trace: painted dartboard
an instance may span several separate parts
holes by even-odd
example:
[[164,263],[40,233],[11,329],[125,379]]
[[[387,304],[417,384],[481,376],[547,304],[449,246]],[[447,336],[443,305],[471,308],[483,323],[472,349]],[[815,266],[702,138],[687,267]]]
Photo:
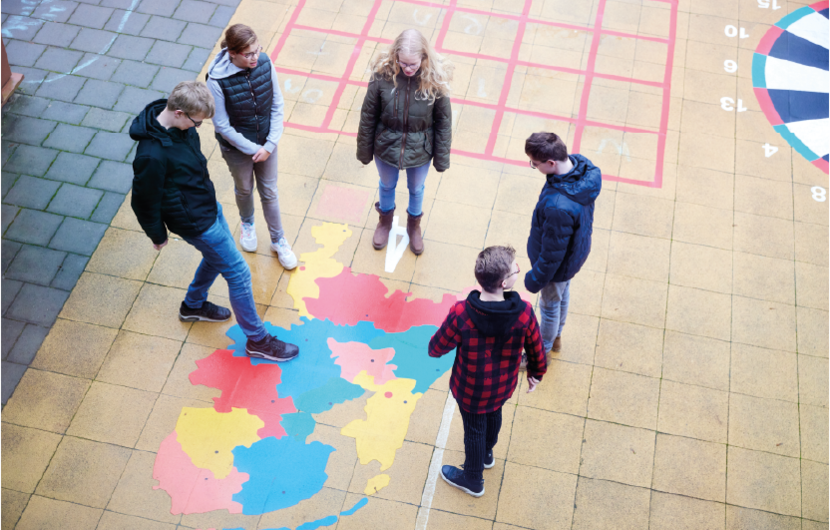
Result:
[[830,83],[828,68],[830,37],[827,0],[797,10],[785,16],[765,33],[753,57],[752,75],[754,90],[761,107],[774,128],[794,149],[819,168],[828,174],[828,153],[830,149],[830,110],[828,104],[828,87]]

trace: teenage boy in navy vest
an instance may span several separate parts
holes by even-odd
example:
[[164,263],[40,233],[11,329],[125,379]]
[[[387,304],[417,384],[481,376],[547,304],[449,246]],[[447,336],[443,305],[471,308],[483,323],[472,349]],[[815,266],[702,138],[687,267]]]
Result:
[[203,257],[179,310],[179,320],[186,322],[204,321],[219,322],[228,320],[232,314],[229,310],[207,301],[208,290],[220,273],[228,283],[230,302],[239,324],[247,338],[246,351],[248,356],[277,361],[287,361],[299,355],[297,346],[283,342],[268,333],[257,313],[253,297],[249,267],[237,249],[221,207],[216,200],[214,187],[209,177],[206,160],[200,149],[200,139],[194,128],[215,114],[213,99],[205,84],[195,81],[186,81],[176,85],[168,100],[160,99],[149,104],[132,122],[130,136],[139,142],[133,164],[134,176],[131,205],[141,226],[152,242],[155,249],[160,251],[168,242],[168,230],[177,234],[199,251]]

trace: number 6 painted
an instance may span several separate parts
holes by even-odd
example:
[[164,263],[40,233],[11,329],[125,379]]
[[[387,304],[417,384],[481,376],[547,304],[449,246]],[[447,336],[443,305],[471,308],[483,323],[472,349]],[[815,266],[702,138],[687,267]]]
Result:
[[738,67],[736,62],[732,60],[728,60],[724,61],[724,67],[725,71],[729,73],[733,73],[736,72]]

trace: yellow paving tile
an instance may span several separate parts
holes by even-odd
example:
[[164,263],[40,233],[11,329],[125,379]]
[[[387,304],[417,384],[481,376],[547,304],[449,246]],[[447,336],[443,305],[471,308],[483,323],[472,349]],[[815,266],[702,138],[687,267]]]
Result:
[[212,403],[195,399],[183,398],[161,394],[156,401],[151,412],[144,425],[135,448],[144,451],[157,452],[163,440],[175,430],[178,419],[184,407],[195,408],[212,408]]
[[802,516],[805,518],[824,522],[828,522],[828,498],[829,494],[828,489],[828,465],[813,462],[806,460],[802,460],[801,468],[802,490]]
[[828,433],[827,409],[804,404],[799,405],[801,444],[801,457],[819,462],[828,463],[828,441],[830,437]]
[[794,224],[795,232],[795,260],[821,266],[826,269],[828,268],[828,247],[827,243],[830,239],[827,226],[797,222]]
[[655,435],[653,431],[588,419],[585,425],[584,441],[579,476],[608,480],[636,486],[650,487],[652,479],[652,467],[654,459]]
[[426,444],[434,444],[439,430],[444,408],[448,394],[437,390],[428,389],[418,401],[418,405],[411,415],[408,429],[406,435],[406,440]]
[[830,384],[828,381],[828,361],[825,359],[804,355],[798,355],[798,379],[799,401],[807,404],[824,407],[828,407],[828,388]]
[[[37,485],[50,461],[62,437],[57,434],[41,430],[13,425],[4,421],[2,428],[2,465],[5,469],[2,475],[3,499],[3,508],[6,509],[6,500],[7,492],[14,490],[18,492],[32,493]],[[13,492],[10,509],[14,510],[18,503],[24,503],[17,512],[18,517],[26,501],[18,498]],[[2,524],[6,525],[6,516],[4,515]]]
[[785,219],[793,219],[793,184],[786,182],[781,182],[742,175],[735,175],[735,211]]
[[114,228],[108,228],[97,249],[87,265],[87,271],[140,281],[146,279],[158,254],[152,246],[152,242],[142,233]]
[[[394,465],[383,472],[390,477],[389,485],[374,494],[370,497],[397,501],[416,505],[420,503],[434,447],[427,445],[405,441],[402,447],[396,451]],[[362,494],[366,490],[369,479],[381,474],[379,461],[372,461],[365,465],[356,460],[348,491],[357,494]]]
[[574,493],[576,489],[577,476],[508,462],[505,467],[502,491],[496,516],[496,522],[506,523],[527,528],[551,529],[567,527],[571,522],[574,509]]
[[672,217],[673,203],[668,200],[618,193],[614,207],[613,230],[623,232],[667,239],[672,235]]
[[18,521],[29,500],[30,495],[9,489],[2,489],[2,508],[1,512],[3,528],[14,528]]
[[648,237],[614,231],[610,235],[610,243],[608,249],[608,259],[607,272],[614,274],[658,282],[664,282],[668,281],[669,268],[670,241],[654,237]]
[[[822,202],[813,198],[812,186],[797,184],[793,184],[793,199],[794,219],[797,221],[819,224],[826,224],[828,213],[827,201]],[[821,193],[816,196],[821,198]]]
[[555,360],[548,363],[547,372],[542,381],[533,393],[528,393],[524,390],[518,389],[518,404],[526,406],[585,417],[587,410],[592,368],[586,365]]
[[[432,207],[427,228],[423,235],[425,240],[432,241],[438,241],[456,246],[464,246],[479,249],[483,247],[484,241],[490,221],[490,208],[457,204],[436,200]],[[462,218],[464,222],[459,222]]]
[[663,331],[659,329],[605,319],[601,319],[597,341],[597,346],[594,364],[605,368],[636,373],[653,377],[659,377],[661,373],[661,362],[663,346]]
[[798,325],[800,332],[798,335],[798,350],[800,353],[823,357],[827,358],[829,349],[828,344],[828,312],[801,307],[797,307],[797,315]]
[[[580,453],[585,420],[579,417],[522,406],[517,406],[512,431],[509,435],[510,448],[506,458],[510,462],[576,474],[579,470]],[[540,447],[548,446],[555,439],[556,451],[539,451]],[[507,445],[508,437],[500,437],[502,445]]]
[[193,385],[188,378],[191,373],[199,368],[195,361],[205,358],[212,354],[215,350],[211,348],[185,343],[168,377],[162,392],[167,395],[204,401],[211,402],[213,397],[217,397],[222,393],[217,389],[211,388],[201,385]]
[[328,515],[336,514],[351,507],[345,505],[347,492],[325,487],[319,492],[309,499],[304,500],[294,506],[275,512],[265,514],[260,518],[259,523],[255,528],[269,529],[273,528],[292,527],[310,521],[320,519]]
[[[413,284],[442,288],[449,292],[461,292],[464,288],[475,285],[474,266],[476,257],[481,249],[431,241],[425,245],[425,251],[416,261],[415,270],[412,280]],[[447,267],[447,263],[468,264],[468,266]]]
[[584,269],[571,280],[570,290],[569,313],[578,313],[583,315],[598,316],[602,315],[603,290],[605,282],[606,274]]
[[727,490],[726,503],[761,510],[774,513],[799,517],[801,513],[801,476],[798,459],[730,446],[728,452],[729,471],[727,481]]
[[[414,527],[418,507],[398,502],[372,498],[367,505],[350,516],[342,518],[338,524],[338,528],[342,530],[362,529],[376,527],[396,527],[405,528]],[[364,496],[348,493],[343,506],[348,509],[356,504]]]
[[108,510],[162,522],[176,524],[180,521],[181,515],[171,515],[171,500],[166,491],[152,488],[158,484],[153,477],[153,466],[157,455],[153,452],[133,451],[124,471],[107,506]]
[[110,511],[104,511],[98,524],[97,528],[103,530],[116,530],[122,528],[129,528],[137,530],[175,530],[176,525],[154,521]]
[[470,517],[433,509],[434,510],[430,510],[428,522],[429,528],[437,530],[458,530],[462,529],[477,530],[491,530],[493,527],[493,521],[475,517]]
[[657,429],[662,432],[714,442],[723,443],[727,441],[728,396],[726,392],[664,380],[661,387],[659,416]]
[[83,378],[93,378],[97,373],[118,333],[114,329],[58,318],[41,347],[31,366],[40,369]]
[[140,282],[91,273],[83,273],[70,295],[59,316],[66,319],[81,321],[113,328],[120,328],[126,316],[133,304],[142,286]]
[[800,453],[798,405],[795,403],[731,393],[729,401],[729,444],[787,456],[798,457]]
[[591,316],[582,315],[577,313],[569,312],[566,325],[562,332],[560,352],[549,352],[548,358],[584,364],[592,364],[594,357],[594,352],[597,342],[597,333],[599,318]]
[[810,307],[815,309],[828,310],[828,282],[826,268],[819,266],[801,262],[796,262],[795,267],[796,295],[796,302],[798,306]]
[[95,381],[80,406],[67,432],[68,435],[129,447],[134,447],[157,398],[158,394]]
[[674,285],[694,288],[728,294],[732,292],[733,271],[732,262],[732,252],[707,246],[684,243],[678,241],[672,243],[671,256],[670,283]]
[[647,489],[635,487],[608,481],[580,477],[575,500],[575,507],[573,522],[573,528],[577,529],[598,528],[614,528],[632,530],[643,528],[648,525],[650,491]]
[[658,396],[660,383],[658,379],[617,371],[609,370],[596,367],[594,371],[591,386],[591,395],[588,407],[588,417],[647,429],[653,429],[657,426]]
[[174,362],[180,351],[182,343],[168,339],[139,334],[127,331],[121,331],[116,339],[99,372],[96,379],[100,381],[155,392],[161,391]]
[[79,530],[95,527],[102,515],[102,510],[49,498],[33,494],[16,527],[21,529],[49,528],[57,522],[60,521],[60,528],[65,528],[69,530]]
[[795,351],[796,345],[795,307],[770,301],[758,300],[736,296],[732,296],[732,341],[754,345],[766,348],[790,351]]
[[666,316],[666,308],[667,284],[663,282],[657,282],[607,274],[602,299],[602,317],[615,320],[625,321],[637,324],[656,327],[663,327]]
[[131,192],[129,192],[113,220],[111,224],[112,227],[135,231],[142,233],[144,233],[131,207]]
[[674,224],[672,234],[672,240],[715,247],[728,250],[732,249],[733,240],[732,235],[733,215],[731,211],[713,208],[692,204],[678,202],[675,207],[674,216]]
[[663,378],[674,381],[723,390],[729,390],[730,378],[730,342],[723,341],[666,330],[663,354]]
[[734,212],[734,250],[751,254],[786,260],[792,260],[794,256],[793,231],[793,223],[789,220],[772,217],[754,215],[740,212]]
[[726,530],[740,530],[752,528],[779,528],[783,530],[797,530],[802,528],[801,519],[794,517],[789,517],[768,512],[726,505]]
[[782,260],[738,252],[733,252],[734,272],[734,293],[745,297],[763,299],[790,305],[795,305],[795,296],[794,265],[792,261]]
[[149,335],[159,336],[180,341],[185,339],[192,324],[180,321],[178,317],[179,308],[186,294],[184,290],[150,284],[145,284],[138,296],[132,308],[124,321],[123,328],[132,331]]
[[655,491],[652,495],[649,528],[656,530],[694,530],[702,528],[709,528],[715,530],[724,530],[725,506],[721,503],[700,500],[685,496],[662,493]]
[[30,368],[22,377],[14,393],[2,411],[2,421],[63,434],[69,426],[76,411],[90,385],[91,381]]

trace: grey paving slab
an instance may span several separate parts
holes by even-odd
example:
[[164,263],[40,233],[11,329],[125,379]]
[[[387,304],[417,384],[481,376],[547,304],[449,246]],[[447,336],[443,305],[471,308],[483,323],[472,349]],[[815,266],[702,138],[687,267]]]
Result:
[[60,186],[60,183],[47,179],[22,175],[17,180],[15,184],[4,199],[5,203],[32,209],[41,210],[45,208],[50,202]]
[[120,96],[118,101],[113,110],[135,115],[141,111],[146,105],[158,99],[166,97],[165,93],[159,91],[127,86]]
[[114,106],[124,88],[123,84],[110,81],[103,81],[90,78],[73,101],[76,103],[105,108],[110,108]]
[[43,113],[41,118],[77,125],[82,121],[89,111],[89,107],[81,105],[77,105],[61,101],[52,101],[47,107]]
[[204,48],[212,48],[222,34],[223,28],[200,24],[193,23],[189,23],[182,34],[178,41],[179,43],[188,44]]
[[107,55],[118,58],[135,60],[140,61],[146,56],[154,41],[147,38],[128,35],[119,35],[107,53]]
[[69,295],[67,291],[25,283],[7,312],[6,317],[44,326],[52,326]]
[[[160,68],[154,64],[148,64],[145,62],[140,62],[124,60],[112,77],[112,81],[142,88],[147,88]],[[156,61],[151,61],[148,56],[145,61],[158,64]],[[162,41],[157,41],[155,47]],[[149,52],[152,56],[153,51]]]
[[66,218],[50,242],[48,247],[58,250],[62,250],[87,256],[91,256],[107,229],[107,225],[98,223],[71,218]]
[[47,211],[63,215],[85,219],[89,218],[103,195],[103,191],[67,184],[63,184],[49,205]]
[[209,25],[219,27],[223,29],[227,27],[235,11],[235,7],[225,6],[218,6],[216,10],[208,23]]
[[47,2],[42,2],[35,10],[32,14],[32,18],[38,18],[49,21],[63,23],[68,21],[72,14],[79,4],[77,2],[65,0],[50,0]]
[[145,62],[166,66],[178,68],[184,64],[192,50],[191,46],[184,45],[158,40],[145,58]]
[[36,62],[35,66],[42,69],[60,73],[70,73],[82,58],[83,54],[82,52],[49,46]]
[[143,29],[140,36],[156,39],[159,39],[174,42],[179,38],[186,26],[186,22],[171,19],[160,16],[153,16]]
[[119,33],[138,36],[150,17],[150,15],[120,9],[116,9],[103,29]]
[[72,153],[61,152],[46,174],[44,178],[81,185],[85,184],[90,178],[101,161],[98,158]]
[[4,166],[11,156],[16,148],[18,144],[2,140],[0,143],[0,167]]
[[76,26],[54,22],[46,22],[41,28],[33,39],[33,41],[38,43],[61,47],[68,47],[78,34],[81,28]]
[[65,124],[59,124],[57,128],[51,133],[49,137],[42,145],[63,151],[67,151],[77,153],[83,153],[85,149],[97,131],[94,129]]
[[19,337],[26,325],[27,324],[14,320],[3,318],[0,324],[0,342],[2,345],[2,358],[4,361],[11,350],[18,337]]
[[80,91],[87,79],[79,76],[54,73],[49,73],[42,83],[36,94],[37,96],[69,102],[72,102]]
[[97,79],[106,81],[110,79],[118,67],[121,63],[121,59],[95,53],[85,53],[83,57],[73,72],[76,75]]
[[40,117],[48,106],[51,100],[20,94],[14,94],[7,103],[5,110],[10,113],[33,117]]
[[242,0],[213,0],[218,4],[234,7],[238,6],[241,1]]
[[[25,16],[13,15],[7,18],[2,24],[3,36],[24,41],[31,41],[43,25],[44,21]],[[4,2],[1,8],[5,11],[8,2]]]
[[154,15],[158,15],[166,17],[170,17],[175,11],[179,4],[179,0],[142,0],[137,9],[138,12]]
[[126,123],[133,118],[133,115],[125,113],[96,108],[91,108],[81,124],[81,125],[114,132],[118,132],[122,130]]
[[34,66],[45,51],[47,47],[44,45],[12,39],[6,48],[8,58],[10,66],[25,66],[29,67]]
[[24,79],[18,87],[17,92],[22,94],[33,95],[41,87],[42,82],[49,73],[49,72],[35,68],[23,67],[17,66],[14,70],[18,73],[24,75]]
[[129,136],[124,134],[99,131],[95,136],[87,148],[85,154],[116,161],[124,161],[135,143]]
[[91,218],[92,221],[109,224],[112,220],[123,203],[125,198],[125,195],[113,192],[105,192],[104,196],[100,200]]
[[16,115],[8,113],[3,116],[2,125],[4,139],[17,143],[33,145],[40,145],[56,127],[57,123],[53,121]]
[[179,83],[183,81],[187,81],[195,79],[196,75],[191,71],[167,67],[163,67],[155,77],[152,83],[151,88],[167,93],[171,92],[174,87]]
[[0,252],[1,259],[0,260],[0,273],[3,273],[8,267],[18,251],[22,248],[22,244],[4,239],[1,244],[3,249]]
[[89,260],[89,258],[75,254],[68,254],[51,285],[51,287],[68,291],[72,290],[83,272]]
[[57,251],[42,247],[27,245],[23,245],[5,273],[6,277],[14,280],[48,286],[53,280],[66,256],[66,252]]
[[2,279],[2,283],[0,285],[0,299],[2,299],[1,305],[3,314],[5,314],[21,289],[24,283],[12,280]]
[[5,405],[13,393],[16,387],[26,370],[28,366],[5,361],[2,361],[2,373],[0,373],[0,394],[2,394],[2,404]]
[[2,191],[1,196],[4,198],[11,188],[12,188],[19,176],[19,174],[2,171],[0,174],[0,188]]
[[208,23],[216,10],[218,6],[214,3],[195,0],[183,0],[173,14],[173,18],[179,19],[189,22]]
[[26,145],[19,145],[3,168],[4,170],[15,173],[24,173],[35,176],[43,176],[57,156],[58,151],[46,148]]
[[33,13],[37,3],[30,0],[4,0],[2,6],[3,12],[14,15],[30,15]]
[[30,365],[45,338],[49,332],[49,328],[30,324],[27,324],[21,335],[20,335],[6,359],[8,361],[25,365]]
[[101,54],[106,53],[110,46],[114,41],[118,34],[111,32],[102,30],[87,28],[82,28],[78,35],[73,41],[70,46],[74,49],[88,52]]
[[77,7],[70,18],[68,22],[72,24],[98,29],[103,29],[109,20],[115,10],[113,8],[101,7],[96,5],[82,4]]
[[194,47],[189,57],[182,67],[182,69],[189,70],[195,72],[200,72],[203,66],[210,56],[211,50],[203,48]]
[[11,223],[15,218],[20,211],[19,207],[12,205],[7,204],[3,204],[0,208],[0,219],[2,219],[2,232],[4,233]]
[[23,243],[28,243],[42,246],[46,246],[52,238],[64,219],[62,216],[47,213],[28,209],[22,209],[18,214],[10,226],[5,233],[6,238]]
[[133,5],[133,0],[101,0],[100,3],[101,6],[118,8],[125,9],[131,9]]
[[93,176],[88,183],[87,186],[113,192],[126,194],[131,189],[133,176],[133,172],[131,164],[103,160]]

